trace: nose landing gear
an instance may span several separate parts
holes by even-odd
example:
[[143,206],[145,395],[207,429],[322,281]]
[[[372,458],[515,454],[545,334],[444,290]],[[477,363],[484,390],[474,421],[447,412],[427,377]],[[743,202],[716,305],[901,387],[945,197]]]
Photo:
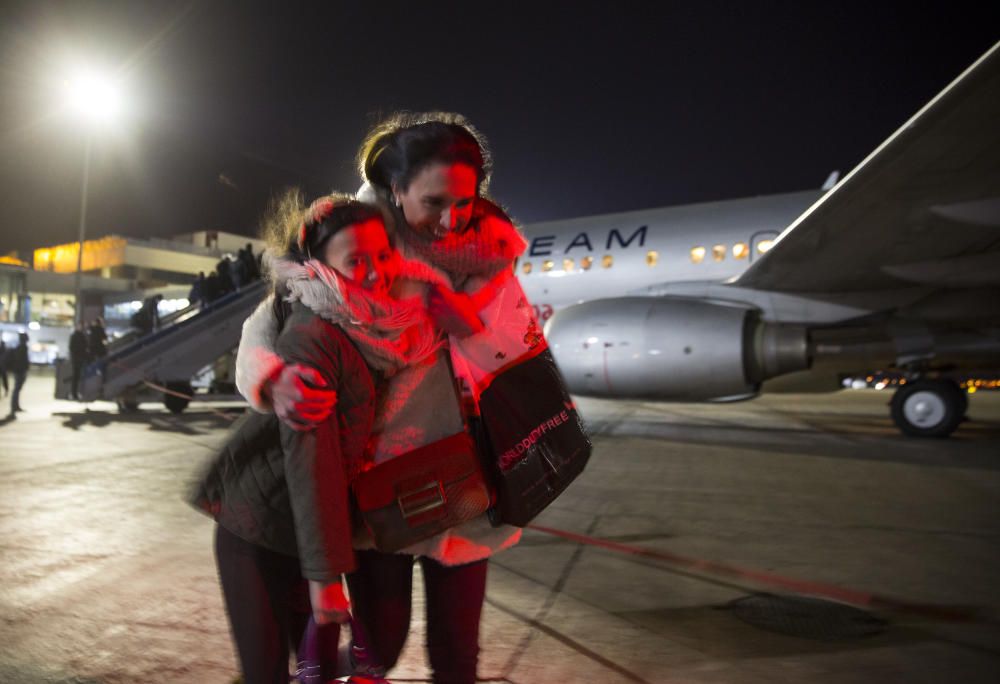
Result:
[[890,404],[892,417],[898,428],[906,435],[925,437],[947,437],[956,429],[963,419],[968,406],[968,397],[954,381],[943,379],[921,379],[902,386],[894,394]]

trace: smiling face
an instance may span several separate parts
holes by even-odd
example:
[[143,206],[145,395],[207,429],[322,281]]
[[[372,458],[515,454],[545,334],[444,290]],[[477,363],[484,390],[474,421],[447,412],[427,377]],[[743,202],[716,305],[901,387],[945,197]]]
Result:
[[376,294],[387,295],[398,273],[399,268],[398,253],[389,242],[382,220],[373,218],[343,228],[330,238],[325,245],[323,257],[324,262],[350,281]]
[[463,231],[470,219],[478,183],[476,172],[471,166],[461,163],[432,163],[417,173],[405,190],[394,188],[393,193],[397,203],[401,208],[408,224],[420,234],[435,239],[444,238],[450,231]]

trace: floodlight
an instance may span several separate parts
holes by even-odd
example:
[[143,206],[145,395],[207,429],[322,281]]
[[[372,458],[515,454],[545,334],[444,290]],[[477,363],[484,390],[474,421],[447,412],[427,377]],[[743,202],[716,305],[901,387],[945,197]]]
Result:
[[92,70],[81,69],[66,81],[68,102],[72,111],[83,119],[96,123],[107,123],[115,120],[122,114],[124,104],[122,94],[117,81],[108,75]]

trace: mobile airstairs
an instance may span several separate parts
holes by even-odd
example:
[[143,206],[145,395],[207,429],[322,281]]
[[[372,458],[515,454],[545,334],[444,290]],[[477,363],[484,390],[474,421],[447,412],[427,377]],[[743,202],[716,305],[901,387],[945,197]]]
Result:
[[[176,413],[183,411],[193,395],[192,379],[238,347],[243,323],[267,293],[267,283],[259,280],[204,307],[194,305],[163,318],[157,330],[145,336],[130,333],[109,344],[107,356],[90,363],[82,373],[79,390],[83,401],[105,400],[116,402],[122,411],[134,411],[141,401],[162,400],[168,409]],[[72,379],[72,366],[67,360],[61,360],[57,365],[55,398],[69,399]]]

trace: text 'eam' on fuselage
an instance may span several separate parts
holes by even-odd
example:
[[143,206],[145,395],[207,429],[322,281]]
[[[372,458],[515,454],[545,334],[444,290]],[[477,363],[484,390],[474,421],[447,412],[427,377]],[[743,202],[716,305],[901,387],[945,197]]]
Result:
[[779,234],[823,194],[819,190],[635,211],[532,224],[523,229],[529,245],[516,267],[520,282],[543,323],[556,310],[571,304],[641,292],[644,288],[668,282],[695,281],[724,281],[739,275],[767,250]]

